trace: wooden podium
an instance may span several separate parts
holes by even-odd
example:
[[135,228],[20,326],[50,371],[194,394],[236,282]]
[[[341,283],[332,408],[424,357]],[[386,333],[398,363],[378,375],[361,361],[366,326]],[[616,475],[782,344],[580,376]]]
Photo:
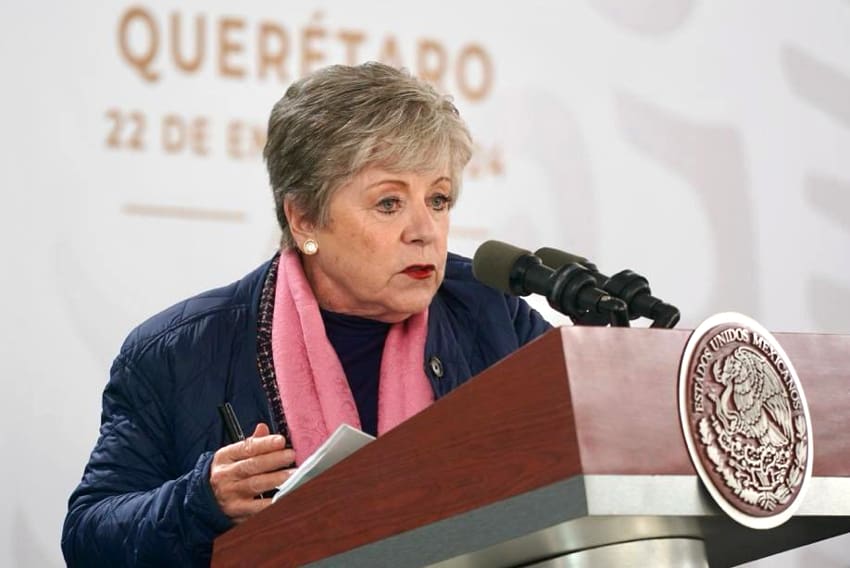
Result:
[[213,566],[438,566],[442,567],[691,566],[731,566],[850,531],[850,335],[774,334],[795,366],[807,396],[812,419],[814,458],[811,484],[795,517],[771,531],[747,529],[725,516],[704,490],[689,459],[679,421],[677,397],[678,368],[689,330],[565,327],[548,332],[384,436],[216,540],[213,555]]

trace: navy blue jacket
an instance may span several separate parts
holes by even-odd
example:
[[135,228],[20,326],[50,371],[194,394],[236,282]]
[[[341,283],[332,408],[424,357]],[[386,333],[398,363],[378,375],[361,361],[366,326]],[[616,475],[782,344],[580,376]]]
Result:
[[[273,424],[269,402],[257,371],[257,322],[259,301],[269,262],[239,281],[186,300],[149,319],[130,334],[112,365],[110,379],[104,391],[100,435],[79,485],[71,496],[62,536],[62,550],[69,566],[203,566],[209,563],[213,539],[233,525],[219,509],[208,481],[213,453],[226,443],[217,405],[230,401],[246,432],[252,432],[257,423]],[[443,283],[430,306],[424,366],[437,399],[547,330],[549,325],[522,301],[475,282],[469,259],[450,254]],[[443,368],[428,363],[437,356]]]

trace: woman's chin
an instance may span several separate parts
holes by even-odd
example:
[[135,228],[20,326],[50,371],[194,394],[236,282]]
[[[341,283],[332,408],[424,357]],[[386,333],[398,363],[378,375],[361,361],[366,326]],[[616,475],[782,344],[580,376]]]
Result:
[[404,320],[411,316],[422,312],[428,308],[434,296],[433,292],[423,292],[417,293],[407,292],[396,297],[393,302],[388,303],[382,306],[383,309],[376,319],[390,323],[396,323]]

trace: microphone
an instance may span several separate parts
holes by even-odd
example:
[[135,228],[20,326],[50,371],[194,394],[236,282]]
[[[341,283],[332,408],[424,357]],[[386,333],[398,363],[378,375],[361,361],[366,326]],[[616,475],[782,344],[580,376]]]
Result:
[[596,320],[616,326],[629,326],[628,308],[625,302],[598,288],[596,277],[589,269],[579,263],[567,263],[555,269],[546,266],[540,258],[523,249],[499,241],[491,240],[484,243],[476,250],[473,260],[473,275],[481,282],[508,294],[522,296],[534,293],[544,295],[553,308],[576,320],[587,314],[593,314]]
[[[625,302],[631,319],[645,317],[653,321],[650,327],[657,328],[673,328],[678,322],[680,318],[679,310],[675,306],[665,303],[658,298],[651,295],[649,284],[646,278],[628,269],[620,272],[611,277],[601,274],[593,264],[588,262],[585,258],[556,249],[547,247],[543,247],[534,253],[546,265],[555,269],[571,264],[582,264],[593,272],[597,282],[597,286]],[[587,314],[586,321],[579,322],[590,325],[599,325],[599,317],[592,314]]]
[[579,264],[585,267],[595,274],[599,274],[597,266],[585,257],[572,254],[561,250],[548,247],[543,247],[532,253],[536,256],[540,258],[543,264],[551,268],[556,269],[567,264]]

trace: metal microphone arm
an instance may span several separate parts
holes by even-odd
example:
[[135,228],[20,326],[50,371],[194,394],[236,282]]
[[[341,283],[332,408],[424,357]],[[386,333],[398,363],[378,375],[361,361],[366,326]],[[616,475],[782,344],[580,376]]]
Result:
[[555,283],[547,297],[550,305],[562,313],[566,314],[575,322],[583,318],[589,319],[592,317],[595,325],[604,325],[609,324],[613,327],[630,327],[628,306],[626,302],[597,287],[597,279],[591,271],[581,264],[566,264],[555,270]]
[[645,317],[653,321],[650,327],[655,328],[673,328],[678,322],[680,318],[680,312],[676,307],[666,303],[651,295],[650,287],[646,278],[630,270],[626,269],[608,278],[602,287],[611,294],[623,300],[628,306],[632,319],[639,317]]
[[[625,302],[630,319],[645,317],[653,321],[650,327],[657,328],[673,328],[678,322],[680,318],[679,310],[674,306],[668,304],[653,296],[646,278],[630,270],[624,270],[610,277],[601,274],[595,266],[585,258],[548,247],[543,247],[534,253],[547,265],[555,270],[570,266],[579,266],[590,273],[596,280],[596,286]],[[607,321],[601,313],[590,311],[585,311],[573,317],[574,323],[581,325],[604,325]]]

